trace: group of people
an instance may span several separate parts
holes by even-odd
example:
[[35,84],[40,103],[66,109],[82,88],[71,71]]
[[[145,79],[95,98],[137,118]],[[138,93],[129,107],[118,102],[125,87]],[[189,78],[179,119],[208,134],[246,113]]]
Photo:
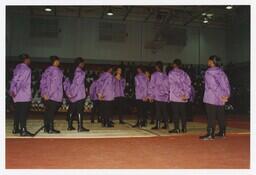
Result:
[[[194,93],[190,78],[186,72],[181,69],[182,61],[176,58],[172,65],[172,69],[166,74],[163,70],[163,64],[160,60],[154,64],[155,72],[150,75],[149,71],[145,70],[143,66],[137,66],[137,73],[134,79],[135,83],[135,90],[137,114],[137,122],[132,127],[141,127],[146,126],[147,122],[146,111],[148,104],[154,104],[155,108],[155,126],[151,129],[159,129],[162,121],[163,123],[162,129],[168,129],[170,133],[187,133],[186,104],[193,98]],[[60,131],[55,129],[54,124],[54,117],[60,106],[65,94],[70,103],[67,114],[68,130],[76,130],[73,126],[73,120],[77,119],[78,123],[77,132],[87,132],[90,130],[83,126],[84,112],[84,104],[86,96],[85,83],[85,78],[86,74],[85,67],[85,60],[80,57],[75,59],[73,69],[67,77],[64,77],[62,70],[59,68],[60,64],[60,59],[56,56],[50,56],[51,64],[43,73],[40,82],[40,89],[41,95],[45,103],[44,132],[50,133],[60,133]],[[123,107],[125,106],[125,90],[126,82],[122,75],[122,67],[116,67],[113,75],[113,66],[108,66],[92,83],[89,90],[89,96],[93,103],[93,109],[92,113],[95,114],[98,110],[98,119],[102,124],[103,127],[114,127],[113,118],[114,108],[119,117],[119,124],[125,124],[123,117],[124,113]],[[204,101],[206,108],[208,122],[206,135],[200,136],[200,139],[207,140],[225,136],[226,126],[224,107],[230,96],[230,90],[228,78],[224,72],[220,67],[220,59],[215,55],[209,57],[208,62],[208,69],[205,74],[205,84]],[[34,136],[26,128],[26,124],[30,103],[32,98],[31,91],[31,70],[29,66],[31,61],[29,55],[23,53],[20,57],[23,63],[18,64],[14,70],[10,88],[10,95],[12,96],[15,106],[14,125],[13,134],[19,134],[22,136]],[[169,130],[168,123],[169,114],[168,109],[169,103],[171,103],[172,113],[174,126],[172,130]],[[216,123],[215,122],[217,118],[219,126],[219,132],[215,134]],[[91,121],[94,122],[94,117]]]

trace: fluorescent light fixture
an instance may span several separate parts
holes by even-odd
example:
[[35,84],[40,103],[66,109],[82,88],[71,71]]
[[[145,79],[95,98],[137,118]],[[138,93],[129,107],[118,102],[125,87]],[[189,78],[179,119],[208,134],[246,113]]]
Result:
[[234,8],[230,5],[229,5],[225,7],[227,8],[226,9],[230,10],[230,9]]
[[53,9],[49,7],[45,7],[44,11],[45,10],[47,12],[51,12],[52,10]]
[[203,23],[206,24],[209,22],[206,17],[205,19],[204,17]]
[[110,8],[109,11],[107,13],[108,16],[113,16],[114,14]]
[[205,16],[209,17],[212,17],[213,15],[214,14],[210,13]]

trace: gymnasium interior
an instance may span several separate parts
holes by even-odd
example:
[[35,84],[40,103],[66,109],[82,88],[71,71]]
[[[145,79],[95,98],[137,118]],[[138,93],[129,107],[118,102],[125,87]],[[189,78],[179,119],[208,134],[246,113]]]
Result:
[[[70,6],[66,5],[50,6],[21,6],[10,5],[6,7],[6,65],[5,99],[6,105],[5,128],[6,154],[5,169],[250,169],[250,52],[250,5],[167,5],[101,6]],[[43,132],[42,128],[45,107],[39,91],[40,81],[42,72],[50,63],[49,58],[52,54],[60,57],[61,67],[65,76],[69,71],[75,57],[83,57],[86,61],[86,78],[85,85],[87,93],[95,76],[103,71],[105,67],[110,65],[115,66],[120,65],[123,69],[123,75],[126,80],[125,92],[126,104],[123,111],[125,124],[119,124],[117,115],[113,116],[114,128],[103,128],[97,121],[91,122],[91,113],[93,106],[88,95],[84,105],[85,119],[84,124],[91,132],[67,131],[66,114],[69,106],[65,97],[55,119],[55,127],[60,130],[61,134],[48,134]],[[152,69],[155,61],[163,61],[165,71],[170,67],[173,60],[178,58],[182,60],[182,69],[190,76],[195,92],[195,100],[190,105],[187,112],[188,126],[188,133],[172,135],[166,129],[152,130],[150,120],[154,113],[149,113],[148,123],[146,127],[136,128],[131,127],[136,121],[136,110],[134,83],[134,77],[136,73],[136,66],[145,65]],[[218,55],[221,59],[223,69],[227,75],[231,86],[231,97],[225,107],[227,119],[227,138],[211,141],[201,141],[198,137],[206,132],[206,115],[203,101],[204,87],[204,73],[207,68],[207,59],[212,55]],[[19,62],[18,56],[22,53],[26,53],[31,56],[32,80],[32,102],[26,127],[32,132],[37,134],[33,137],[21,137],[12,133],[14,108],[12,99],[8,93],[14,69]],[[173,129],[172,112],[168,107],[169,115],[169,128]]]

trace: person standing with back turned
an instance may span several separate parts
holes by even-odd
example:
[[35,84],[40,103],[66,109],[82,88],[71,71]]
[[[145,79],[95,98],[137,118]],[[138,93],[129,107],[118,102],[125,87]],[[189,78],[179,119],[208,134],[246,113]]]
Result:
[[162,129],[168,129],[168,117],[167,108],[169,97],[169,84],[167,75],[163,72],[163,65],[161,61],[159,61],[155,63],[155,72],[151,75],[151,79],[149,83],[148,94],[150,102],[151,101],[155,101],[156,121],[156,125],[151,129],[159,129],[160,127],[160,123],[163,119],[164,123],[164,127],[163,125]]
[[[220,67],[220,59],[218,56],[214,55],[209,57],[208,62],[208,67],[209,67],[205,73],[205,78],[204,76],[205,84],[205,89],[203,101],[205,104],[207,115],[207,134],[203,136],[200,136],[200,139],[206,140],[210,140],[215,138],[215,136],[218,137],[225,137],[226,129],[226,123],[224,107],[225,104],[228,100],[230,96],[230,87],[228,79],[225,73]],[[215,135],[215,121],[217,118],[219,125],[219,133]]]
[[51,62],[51,66],[48,67],[44,72],[40,81],[40,87],[41,95],[45,102],[46,110],[45,108],[44,128],[44,132],[46,132],[50,134],[59,133],[61,132],[55,129],[54,128],[54,116],[55,114],[58,110],[61,105],[61,104],[63,97],[63,82],[62,84],[63,78],[63,73],[61,69],[59,68],[60,64],[60,60],[59,57],[55,56],[51,56],[50,58]]
[[80,132],[88,131],[90,130],[83,127],[84,109],[84,104],[86,96],[85,89],[85,78],[86,72],[84,71],[85,63],[84,59],[80,57],[79,57],[75,59],[74,65],[74,69],[71,73],[69,77],[65,82],[67,82],[66,88],[64,88],[67,95],[70,101],[71,102],[70,107],[71,108],[68,113],[68,130],[74,130],[73,126],[72,125],[72,121],[75,114],[77,115],[78,122],[78,126],[77,131]]
[[186,105],[191,95],[191,82],[190,78],[187,73],[180,68],[182,64],[181,60],[177,59],[175,59],[173,63],[173,69],[169,72],[168,77],[169,77],[170,95],[170,100],[172,108],[173,114],[174,129],[168,132],[171,133],[180,133],[180,126],[179,122],[181,119],[182,125],[182,132],[185,133],[187,132],[186,119]]
[[25,54],[23,54],[19,56],[22,62],[23,63],[17,64],[13,72],[13,77],[11,81],[10,88],[10,94],[14,102],[15,113],[14,116],[14,127],[12,133],[16,134],[20,133],[20,136],[33,136],[33,134],[28,131],[27,132],[26,126],[27,118],[31,101],[32,97],[31,84],[31,70],[29,66],[31,62],[29,55]]

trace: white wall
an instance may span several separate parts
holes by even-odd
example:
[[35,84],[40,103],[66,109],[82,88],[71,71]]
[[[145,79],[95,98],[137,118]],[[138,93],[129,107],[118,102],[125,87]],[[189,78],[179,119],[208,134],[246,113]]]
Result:
[[208,57],[213,54],[217,54],[226,61],[226,33],[224,29],[194,28],[187,28],[187,41],[186,46],[166,46],[161,49],[154,55],[150,49],[143,49],[146,42],[152,39],[153,34],[153,24],[148,23],[126,22],[127,26],[128,37],[124,43],[104,42],[98,40],[98,20],[87,19],[83,18],[63,17],[59,17],[59,25],[61,29],[58,39],[39,38],[30,38],[30,16],[13,16],[7,15],[7,56],[16,56],[24,52],[28,53],[33,57],[47,58],[51,55],[57,55],[64,58],[73,58],[79,56],[94,60],[116,60],[149,62],[159,60],[166,62],[172,62],[173,58],[178,58],[182,59],[184,63],[195,64],[201,63],[205,64]]

